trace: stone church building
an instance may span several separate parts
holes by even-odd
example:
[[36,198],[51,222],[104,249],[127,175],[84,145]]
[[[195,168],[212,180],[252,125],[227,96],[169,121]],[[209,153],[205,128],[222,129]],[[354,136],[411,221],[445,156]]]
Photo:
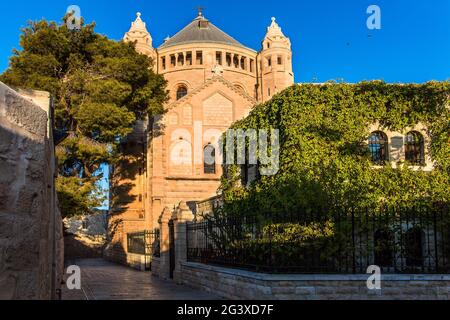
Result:
[[259,51],[248,48],[218,28],[199,12],[198,16],[184,28],[172,37],[166,39],[158,48],[154,48],[152,38],[139,12],[123,40],[135,43],[137,51],[153,59],[155,72],[164,76],[168,83],[170,99],[165,106],[166,112],[163,116],[138,124],[135,131],[123,145],[128,158],[115,168],[112,181],[116,185],[110,221],[111,242],[106,255],[120,261],[127,257],[127,234],[145,230],[153,230],[159,226],[158,221],[165,207],[172,209],[182,201],[186,202],[194,211],[196,202],[216,196],[222,174],[222,168],[218,161],[205,161],[205,155],[218,158],[218,139],[233,123],[247,116],[254,105],[268,100],[276,93],[294,84],[291,43],[273,17]]

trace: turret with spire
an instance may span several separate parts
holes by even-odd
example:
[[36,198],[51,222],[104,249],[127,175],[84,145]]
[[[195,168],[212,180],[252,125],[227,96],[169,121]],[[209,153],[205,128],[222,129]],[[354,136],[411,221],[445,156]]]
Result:
[[294,78],[292,66],[292,52],[290,39],[284,35],[281,28],[276,21],[276,17],[272,17],[271,25],[267,28],[267,32],[262,42],[262,49],[260,54],[261,68],[261,85],[262,97],[264,101],[269,100],[273,95],[294,84]]
[[146,27],[146,23],[141,19],[141,13],[138,11],[136,20],[132,24],[130,30],[126,33],[124,37],[124,41],[129,42],[134,42],[136,45],[136,49],[139,53],[144,54],[154,59],[156,56],[156,52],[153,46],[153,40],[151,36]]

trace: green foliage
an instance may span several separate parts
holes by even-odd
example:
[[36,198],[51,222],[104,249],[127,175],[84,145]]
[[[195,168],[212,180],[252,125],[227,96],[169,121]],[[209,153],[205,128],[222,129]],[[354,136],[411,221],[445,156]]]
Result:
[[[449,108],[450,82],[432,82],[422,85],[414,84],[396,85],[377,81],[354,84],[296,85],[275,96],[269,101],[254,108],[249,117],[235,124],[234,129],[280,129],[280,171],[274,176],[267,176],[246,189],[238,184],[238,166],[228,166],[228,178],[222,179],[222,189],[225,200],[224,215],[269,214],[282,216],[317,208],[344,207],[377,207],[381,204],[393,205],[406,201],[410,206],[429,204],[436,202],[448,202],[450,198],[450,112]],[[405,132],[420,123],[427,127],[431,143],[427,151],[435,162],[435,171],[429,172],[411,169],[407,163],[398,163],[396,169],[388,165],[382,168],[373,168],[367,146],[370,126],[378,122],[386,130]]]
[[59,176],[56,181],[56,184],[58,192],[59,207],[66,217],[85,215],[91,213],[92,208],[100,206],[103,200],[92,180],[88,179],[83,179],[76,177],[67,177]]
[[91,194],[97,192],[96,182],[100,177],[94,174],[102,163],[116,163],[120,157],[118,145],[125,136],[130,133],[137,119],[145,119],[154,115],[163,113],[163,104],[167,99],[166,82],[162,76],[155,74],[152,70],[152,62],[147,56],[136,53],[133,44],[112,41],[94,31],[95,24],[82,25],[81,30],[69,30],[66,25],[43,20],[30,23],[22,31],[20,42],[21,50],[14,50],[9,69],[0,76],[0,80],[13,87],[42,90],[50,92],[54,100],[56,131],[70,133],[69,137],[57,148],[61,176],[58,180],[58,190],[63,208],[63,215],[70,215],[77,212],[85,212],[98,202],[92,199]]

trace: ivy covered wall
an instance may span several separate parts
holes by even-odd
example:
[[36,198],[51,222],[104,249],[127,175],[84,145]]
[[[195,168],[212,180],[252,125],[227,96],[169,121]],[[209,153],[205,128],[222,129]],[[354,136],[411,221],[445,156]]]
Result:
[[[446,202],[450,202],[450,110],[449,106],[450,82],[432,82],[424,84],[392,84],[377,81],[355,84],[340,84],[330,83],[321,85],[307,84],[296,85],[274,96],[272,100],[255,107],[249,116],[234,125],[233,129],[280,129],[280,170],[275,176],[264,176],[250,186],[244,188],[240,183],[239,165],[227,166],[227,176],[223,178],[221,188],[225,199],[224,213],[238,215],[258,213],[263,214],[289,214],[310,208],[337,206],[344,207],[376,207],[382,204],[411,206]],[[376,123],[384,130],[406,133],[419,125],[426,128],[426,154],[434,161],[434,170],[427,172],[420,168],[410,166],[403,160],[393,165],[389,163],[382,167],[374,167],[367,143],[371,128]]]

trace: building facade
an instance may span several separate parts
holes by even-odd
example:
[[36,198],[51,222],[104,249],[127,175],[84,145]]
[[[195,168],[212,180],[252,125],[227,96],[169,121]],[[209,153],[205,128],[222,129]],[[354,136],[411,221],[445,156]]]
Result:
[[166,114],[137,124],[135,131],[124,144],[125,159],[114,171],[113,177],[116,193],[109,223],[111,241],[107,251],[107,256],[125,260],[127,251],[127,234],[144,230],[152,230],[158,227],[158,221],[164,208],[172,208],[182,201],[187,203],[195,212],[197,201],[215,197],[223,171],[220,163],[219,138],[233,123],[247,116],[254,105],[269,100],[274,94],[294,84],[291,44],[289,38],[285,36],[274,18],[268,28],[259,51],[246,47],[214,25],[199,12],[198,16],[184,28],[157,48],[153,48],[153,40],[139,12],[123,40],[135,43],[137,51],[148,56],[154,63],[154,71],[164,76],[168,83],[170,99],[165,106]]

